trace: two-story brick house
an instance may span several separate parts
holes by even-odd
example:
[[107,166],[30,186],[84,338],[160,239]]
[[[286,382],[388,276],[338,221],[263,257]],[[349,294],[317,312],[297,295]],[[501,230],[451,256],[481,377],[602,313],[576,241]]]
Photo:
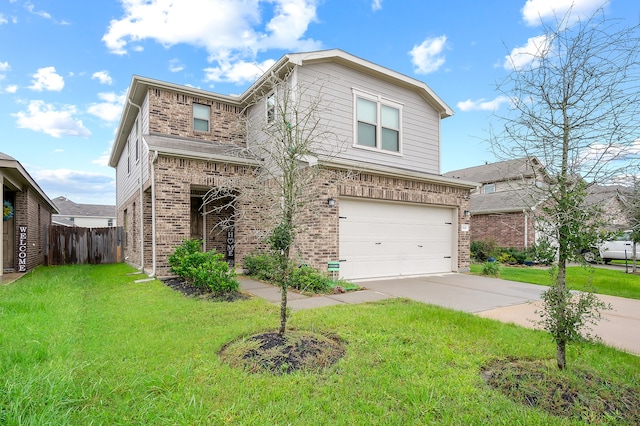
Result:
[[[315,208],[318,213],[299,236],[297,256],[306,264],[325,270],[329,261],[340,260],[340,275],[348,280],[468,270],[469,263],[469,198],[473,183],[440,175],[440,121],[454,113],[425,83],[338,50],[284,55],[264,76],[275,74],[315,88],[331,107],[322,112],[326,120],[345,143],[344,149],[325,166],[338,173],[353,169],[358,173],[350,180],[319,182],[314,190],[317,195]],[[267,78],[261,78],[242,95],[228,96],[142,77],[133,76],[109,162],[116,170],[117,192],[117,220],[126,232],[125,255],[128,262],[156,276],[170,276],[167,257],[182,240],[191,237],[204,239],[205,248],[226,253],[229,260],[241,265],[244,256],[261,244],[255,231],[262,225],[251,220],[251,211],[261,207],[247,203],[233,207],[245,214],[238,214],[232,231],[214,232],[223,218],[205,214],[209,209],[203,205],[203,195],[211,188],[232,177],[250,177],[255,169],[262,166],[262,159],[240,153],[256,144],[247,128],[247,123],[269,119],[268,96],[255,103],[255,92],[268,93]],[[325,83],[314,86],[319,77]]]
[[[525,248],[533,246],[540,237],[542,227],[547,226],[540,219],[542,205],[546,202],[547,192],[543,190],[552,182],[552,178],[548,175],[543,164],[535,156],[493,163],[447,172],[445,176],[479,183],[478,190],[473,192],[470,199],[471,225],[471,241],[484,240],[493,240],[501,247]],[[628,219],[625,213],[625,188],[618,186],[607,186],[591,184],[587,188],[586,205],[599,207],[603,214],[602,220],[607,223],[607,230],[618,230],[628,228]]]
[[479,183],[478,190],[473,192],[470,203],[471,221],[471,241],[486,240],[493,240],[501,247],[525,248],[534,245],[536,241],[536,208],[543,200],[539,199],[541,194],[534,188],[547,186],[549,179],[541,162],[536,157],[515,159],[476,166],[447,172],[445,176]]

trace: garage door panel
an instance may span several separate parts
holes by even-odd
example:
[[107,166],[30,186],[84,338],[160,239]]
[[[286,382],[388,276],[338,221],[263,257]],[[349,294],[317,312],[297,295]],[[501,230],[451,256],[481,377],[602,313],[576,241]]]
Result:
[[452,271],[453,236],[452,219],[453,209],[404,203],[391,203],[367,200],[343,199],[340,204],[340,244],[341,276],[350,279],[420,274]]

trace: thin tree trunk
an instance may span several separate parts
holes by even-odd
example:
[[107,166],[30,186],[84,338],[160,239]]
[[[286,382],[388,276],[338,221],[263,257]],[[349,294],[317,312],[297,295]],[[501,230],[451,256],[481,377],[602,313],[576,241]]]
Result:
[[557,344],[557,365],[560,370],[564,370],[566,366],[566,342],[564,341],[558,341]]
[[287,315],[287,286],[284,282],[281,286],[281,294],[280,317],[280,323],[279,334],[282,335],[284,334],[286,329]]

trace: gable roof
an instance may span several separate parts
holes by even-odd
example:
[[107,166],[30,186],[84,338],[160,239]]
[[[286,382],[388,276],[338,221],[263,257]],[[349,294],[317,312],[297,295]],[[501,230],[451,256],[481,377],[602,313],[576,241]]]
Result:
[[444,176],[483,183],[489,183],[533,177],[537,174],[544,173],[543,165],[534,157],[522,158],[493,163],[456,170],[444,173]]
[[440,114],[442,119],[453,115],[453,110],[423,82],[352,55],[339,49],[332,49],[302,53],[291,53],[283,56],[259,78],[241,95],[224,95],[200,89],[166,82],[136,75],[133,75],[126,97],[126,103],[123,109],[109,161],[111,167],[115,168],[124,148],[131,129],[149,88],[154,87],[182,93],[196,97],[211,99],[242,107],[249,104],[264,85],[268,84],[271,75],[283,76],[297,66],[303,66],[323,62],[334,62],[380,79],[415,91]]
[[78,204],[70,200],[63,196],[61,196],[52,200],[58,209],[60,215],[79,217],[100,217],[115,218],[115,206],[111,205],[82,204]]
[[4,185],[15,191],[23,191],[25,186],[34,189],[36,192],[50,208],[53,213],[57,213],[56,207],[54,204],[36,182],[16,159],[4,153],[0,152],[0,172],[2,173]]
[[530,207],[536,204],[534,200],[533,192],[520,189],[518,190],[512,190],[497,192],[486,194],[472,194],[470,198],[470,207],[472,214],[506,213],[509,212],[519,212],[530,209]]

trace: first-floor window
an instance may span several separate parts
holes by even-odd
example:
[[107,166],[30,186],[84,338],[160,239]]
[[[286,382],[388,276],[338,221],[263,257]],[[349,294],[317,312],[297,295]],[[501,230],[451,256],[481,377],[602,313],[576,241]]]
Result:
[[401,150],[401,105],[378,96],[362,94],[356,92],[355,96],[356,126],[356,133],[355,140],[357,146],[371,148],[383,151],[399,153]]

